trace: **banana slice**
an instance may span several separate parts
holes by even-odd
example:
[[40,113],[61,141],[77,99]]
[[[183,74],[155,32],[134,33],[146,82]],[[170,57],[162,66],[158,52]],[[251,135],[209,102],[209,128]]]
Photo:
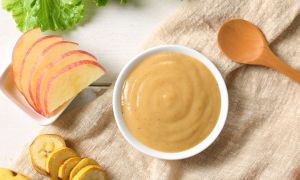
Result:
[[8,169],[0,168],[0,179],[3,180],[29,180],[29,178],[21,174],[20,174]]
[[50,175],[51,180],[56,180],[60,179],[58,177],[59,168],[63,163],[65,161],[70,158],[75,157],[79,157],[75,151],[69,148],[65,147],[63,147],[51,153],[47,160],[46,168]]
[[96,165],[101,169],[102,169],[95,160],[88,158],[83,158],[72,170],[70,174],[70,179],[74,178],[79,171],[85,167],[89,165]]
[[69,177],[72,170],[80,161],[82,159],[79,157],[72,157],[74,158],[70,158],[65,161],[59,168],[58,176],[63,180],[69,180]]
[[89,165],[80,170],[72,180],[108,180],[107,175],[99,166],[95,165]]
[[30,155],[33,166],[36,171],[43,175],[48,175],[47,171],[46,170],[46,162],[49,155],[54,151],[58,149],[66,146],[64,139],[61,136],[53,134],[45,134],[37,136],[30,146]]

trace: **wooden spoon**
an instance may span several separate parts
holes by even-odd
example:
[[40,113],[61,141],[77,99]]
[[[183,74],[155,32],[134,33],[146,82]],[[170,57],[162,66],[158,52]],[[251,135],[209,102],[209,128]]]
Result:
[[218,43],[219,47],[224,54],[231,59],[236,62],[245,64],[249,64],[260,65],[272,68],[284,74],[300,84],[300,72],[297,71],[281,61],[272,51],[269,47],[267,42],[263,34],[258,27],[247,21],[242,19],[234,19],[226,22],[222,25],[218,33]]

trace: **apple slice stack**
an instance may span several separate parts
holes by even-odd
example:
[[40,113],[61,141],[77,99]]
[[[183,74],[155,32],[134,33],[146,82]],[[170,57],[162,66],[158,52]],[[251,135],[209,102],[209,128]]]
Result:
[[98,63],[96,57],[87,52],[80,50],[78,44],[73,42],[65,41],[60,36],[52,35],[45,35],[38,29],[33,29],[23,34],[15,45],[12,58],[12,65],[15,84],[32,108],[41,115],[48,117],[57,109],[66,103],[78,94],[82,90],[105,73],[105,69]]

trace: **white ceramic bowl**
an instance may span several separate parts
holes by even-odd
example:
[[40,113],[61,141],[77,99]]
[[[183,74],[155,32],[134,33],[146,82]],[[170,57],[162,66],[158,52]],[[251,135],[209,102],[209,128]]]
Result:
[[[200,53],[192,49],[183,46],[177,45],[165,45],[159,46],[146,50],[135,57],[123,68],[118,77],[114,88],[113,97],[113,104],[114,116],[118,127],[125,139],[134,147],[141,152],[150,156],[155,157],[161,159],[171,160],[182,159],[190,157],[199,153],[205,149],[214,142],[217,137],[220,133],[225,123],[227,117],[228,109],[228,94],[225,82],[220,73],[213,63],[206,57]],[[137,140],[128,130],[122,116],[121,109],[121,100],[122,88],[124,81],[131,70],[140,62],[146,57],[156,53],[163,52],[167,51],[176,52],[184,54],[195,58],[204,64],[211,72],[215,78],[218,84],[219,89],[221,96],[221,108],[219,117],[216,125],[209,135],[202,141],[198,144],[191,148],[180,152],[162,152],[151,148],[144,145]]]

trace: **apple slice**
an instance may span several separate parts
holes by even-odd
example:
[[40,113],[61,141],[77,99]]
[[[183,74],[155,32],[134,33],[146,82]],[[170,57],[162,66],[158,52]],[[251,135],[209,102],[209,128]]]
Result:
[[[37,107],[37,110],[40,114],[43,110],[38,107],[41,107],[41,102],[37,100],[37,97],[40,97],[42,93],[46,91],[47,83],[52,74],[53,74],[62,68],[69,64],[71,64],[77,61],[82,60],[91,60],[96,62],[96,57],[95,57],[91,54],[85,51],[79,50],[74,50],[66,53],[62,55],[50,63],[39,73],[37,79],[36,77],[32,77],[30,86],[29,91],[35,102]],[[42,95],[41,99],[45,98]]]
[[35,106],[33,102],[28,95],[27,91],[28,87],[27,87],[30,80],[29,77],[29,73],[31,68],[34,63],[38,58],[45,48],[54,43],[58,42],[62,40],[62,38],[58,36],[44,36],[39,39],[29,48],[24,57],[22,62],[19,75],[20,83],[20,89],[22,93],[26,99],[29,104],[34,108],[35,108]]
[[28,73],[30,74],[26,74],[28,78],[28,82],[24,81],[24,88],[28,88],[25,90],[26,89],[23,90],[25,95],[30,97],[29,98],[34,104],[36,108],[37,111],[38,109],[35,99],[31,90],[31,88],[33,85],[37,80],[40,74],[46,67],[46,66],[54,61],[58,61],[61,57],[61,55],[66,53],[72,50],[77,50],[78,48],[78,44],[73,42],[65,41],[59,41],[47,47],[40,55],[29,70]]
[[100,65],[94,61],[90,60],[82,60],[68,65],[51,75],[50,79],[47,83],[46,89],[44,93],[44,98],[37,97],[38,101],[42,102],[40,107],[44,116],[49,116],[53,111],[66,102],[77,95],[83,89],[103,75],[105,73],[105,69]]
[[16,86],[19,90],[21,89],[20,82],[20,71],[23,60],[23,58],[27,52],[30,47],[39,39],[43,36],[43,35],[40,29],[38,28],[34,29],[33,29],[26,32],[20,37],[15,46],[13,51],[12,58],[12,67],[13,71],[14,79]]

